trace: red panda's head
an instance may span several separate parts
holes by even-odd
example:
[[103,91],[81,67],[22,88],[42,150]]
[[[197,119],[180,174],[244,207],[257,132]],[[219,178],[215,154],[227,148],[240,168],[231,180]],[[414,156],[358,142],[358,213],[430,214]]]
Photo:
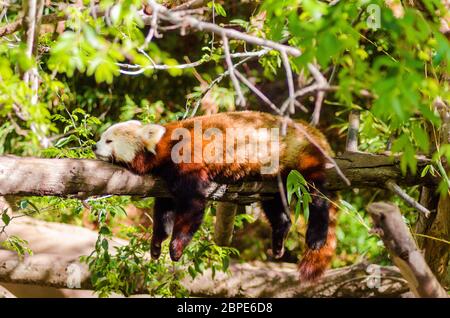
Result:
[[141,122],[134,120],[124,122],[115,124],[108,128],[102,135],[100,139],[94,147],[94,152],[98,159],[114,162],[130,163],[135,159],[136,155],[144,151],[156,154],[156,146],[166,131],[165,127],[154,124],[149,124],[143,125]]

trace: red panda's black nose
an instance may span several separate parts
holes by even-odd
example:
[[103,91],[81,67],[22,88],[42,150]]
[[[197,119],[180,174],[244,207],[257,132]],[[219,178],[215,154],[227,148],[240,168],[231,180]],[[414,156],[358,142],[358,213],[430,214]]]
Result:
[[92,150],[95,151],[97,150],[97,147],[95,143],[92,147]]

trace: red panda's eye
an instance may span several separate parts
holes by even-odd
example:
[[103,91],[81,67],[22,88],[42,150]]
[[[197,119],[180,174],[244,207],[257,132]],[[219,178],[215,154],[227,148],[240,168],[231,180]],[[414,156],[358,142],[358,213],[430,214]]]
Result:
[[105,143],[108,144],[112,142],[112,140],[106,140]]

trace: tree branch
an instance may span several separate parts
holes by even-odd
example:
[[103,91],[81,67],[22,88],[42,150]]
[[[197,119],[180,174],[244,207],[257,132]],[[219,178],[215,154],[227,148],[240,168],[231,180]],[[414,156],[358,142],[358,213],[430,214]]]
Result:
[[367,209],[373,219],[376,233],[379,233],[393,261],[400,270],[407,281],[413,293],[418,297],[437,297],[448,298],[447,293],[439,283],[431,271],[417,247],[405,223],[398,207],[391,203],[381,202],[377,202],[369,205]]
[[386,187],[390,190],[396,194],[406,203],[410,206],[414,208],[422,213],[427,217],[431,214],[430,210],[429,210],[418,202],[413,198],[410,196],[403,190],[393,181],[389,179],[386,183]]
[[241,90],[239,81],[238,80],[235,74],[234,70],[234,66],[231,58],[229,46],[228,39],[225,33],[223,33],[222,36],[223,46],[225,55],[225,59],[228,66],[229,74],[237,95],[237,99],[236,104],[242,107],[245,107],[246,102]]
[[292,114],[296,113],[295,112],[295,99],[294,94],[295,94],[294,90],[294,86],[292,70],[290,66],[290,63],[286,52],[283,50],[284,51],[280,51],[281,55],[281,57],[285,70],[287,81],[289,97],[288,99],[289,107],[289,112]]
[[[316,101],[315,102],[315,107],[312,116],[311,124],[314,126],[317,126],[319,122],[322,105],[323,102],[325,97],[325,90],[319,90],[317,93]],[[322,74],[317,67],[312,64],[308,64],[308,68],[315,80],[317,84],[321,86],[328,89],[329,85],[326,79]]]
[[198,30],[212,32],[221,36],[225,35],[226,37],[244,41],[256,45],[269,48],[280,51],[284,51],[288,54],[294,56],[299,56],[301,53],[299,49],[286,45],[285,45],[269,40],[246,34],[233,29],[223,28],[213,23],[204,22],[190,16],[179,15],[179,11],[172,12],[165,7],[152,0],[148,0],[149,5],[155,10],[157,11],[160,19],[168,21],[173,24],[178,24]]
[[[170,196],[163,181],[155,178],[150,175],[140,176],[118,166],[95,160],[25,158],[10,156],[0,156],[0,195],[37,195],[70,196],[82,198],[97,195],[130,195],[164,197]],[[351,153],[335,158],[336,162],[349,178],[354,188],[375,187],[384,187],[385,182],[390,179],[394,180],[399,184],[412,185],[421,184],[435,185],[437,181],[431,176],[420,177],[420,171],[430,162],[422,158],[418,158],[418,176],[402,176],[398,158],[391,158],[387,156],[357,153]],[[270,198],[279,191],[277,184],[266,180],[248,180],[239,184],[223,183],[213,183],[207,190],[207,195],[210,200],[225,201],[245,204]],[[327,172],[327,189],[332,190],[340,190],[348,187],[334,169],[330,168]]]

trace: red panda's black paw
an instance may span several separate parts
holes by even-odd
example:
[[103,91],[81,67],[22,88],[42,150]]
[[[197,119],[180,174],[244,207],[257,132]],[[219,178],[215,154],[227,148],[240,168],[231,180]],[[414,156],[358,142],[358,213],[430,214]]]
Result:
[[161,246],[156,244],[152,244],[151,247],[151,255],[152,259],[156,260],[160,257],[161,251]]
[[282,246],[281,249],[277,249],[273,251],[273,256],[275,259],[279,259],[283,257],[284,253],[284,246]]
[[276,259],[279,259],[283,257],[284,253],[284,240],[280,241],[277,241],[272,243],[272,248],[271,252],[272,256]]
[[314,231],[307,231],[306,238],[306,243],[309,248],[313,250],[317,250],[324,246],[326,242],[327,238],[327,233],[323,233]]
[[276,249],[269,249],[267,250],[267,254],[275,259],[279,259],[283,257],[284,253],[284,247],[282,247],[282,248],[278,250]]

